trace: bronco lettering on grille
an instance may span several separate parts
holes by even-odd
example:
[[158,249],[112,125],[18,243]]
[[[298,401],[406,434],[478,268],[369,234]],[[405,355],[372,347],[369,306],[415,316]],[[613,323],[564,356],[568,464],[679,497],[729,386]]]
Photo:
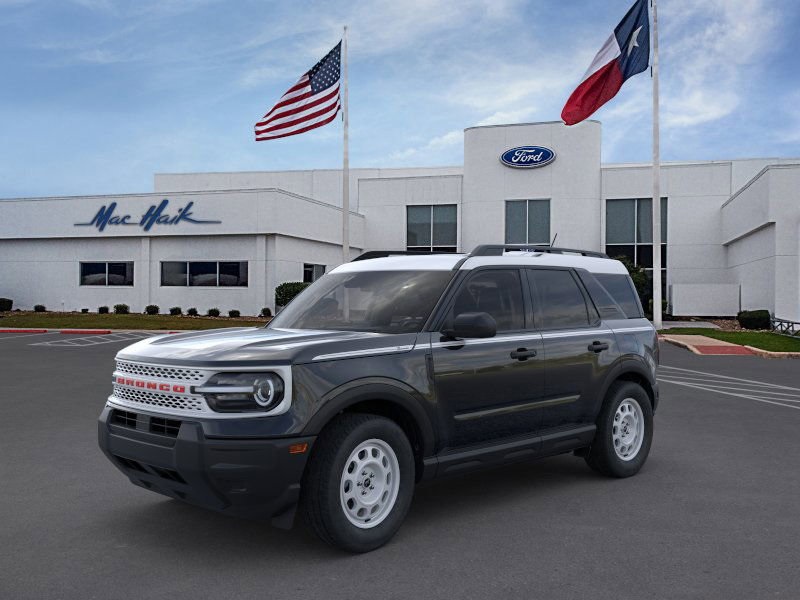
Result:
[[116,376],[115,379],[115,383],[119,385],[163,392],[186,393],[186,386],[174,384],[147,381],[120,376]]

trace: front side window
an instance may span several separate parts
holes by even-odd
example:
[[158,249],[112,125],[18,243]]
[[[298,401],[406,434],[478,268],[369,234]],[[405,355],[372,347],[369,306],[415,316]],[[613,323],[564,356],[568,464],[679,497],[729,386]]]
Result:
[[543,329],[587,327],[590,323],[588,310],[584,296],[576,281],[570,272],[566,270],[530,270],[529,273],[533,286],[531,295],[537,299],[537,327]]
[[485,312],[492,316],[497,324],[497,331],[510,331],[524,329],[524,306],[521,282],[519,271],[515,269],[481,271],[475,274],[461,287],[457,294],[452,308],[449,312],[445,322],[445,328],[450,328],[456,316],[463,313],[474,312]]
[[80,286],[133,286],[134,280],[134,262],[82,262],[80,265]]
[[161,286],[232,287],[248,287],[248,265],[247,261],[163,261],[161,265]]
[[506,200],[505,229],[505,244],[525,244],[550,245],[550,199],[537,199],[535,200]]
[[381,333],[414,333],[420,331],[452,276],[452,271],[365,271],[361,272],[330,273],[304,290],[270,322],[269,328],[362,331]]
[[456,252],[457,244],[457,207],[454,203],[446,205],[423,205],[407,206],[407,250],[442,252]]

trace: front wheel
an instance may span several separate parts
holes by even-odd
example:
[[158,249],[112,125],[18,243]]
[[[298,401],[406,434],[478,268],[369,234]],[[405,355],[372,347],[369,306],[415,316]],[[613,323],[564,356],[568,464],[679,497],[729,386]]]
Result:
[[598,418],[596,436],[586,457],[587,464],[596,471],[607,476],[622,478],[634,475],[640,470],[647,458],[651,446],[653,433],[653,414],[649,397],[643,388],[636,383],[623,381],[613,384],[609,390]]
[[303,482],[302,509],[308,522],[319,537],[334,546],[353,552],[366,552],[384,545],[399,529],[409,509],[415,480],[413,451],[406,435],[396,423],[383,417],[364,414],[343,414],[324,429],[316,443]]

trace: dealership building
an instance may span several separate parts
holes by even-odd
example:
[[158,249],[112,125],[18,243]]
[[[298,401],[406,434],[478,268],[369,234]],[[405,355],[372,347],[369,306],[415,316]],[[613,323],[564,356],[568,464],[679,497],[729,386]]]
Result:
[[[286,281],[312,281],[341,262],[342,174],[337,170],[155,174],[153,193],[66,197],[25,198],[0,201],[0,297],[13,298],[15,307],[26,309],[41,303],[51,310],[77,310],[124,302],[137,312],[154,303],[165,313],[168,307],[238,309],[244,314],[257,314],[264,306],[274,310],[274,287]],[[350,169],[350,236],[353,257],[367,250],[424,250],[466,252],[483,243],[546,244],[606,252],[609,256],[625,256],[646,268],[651,267],[654,248],[651,232],[652,167],[647,164],[602,164],[600,122],[589,121],[569,128],[558,122],[475,127],[464,130],[464,166],[392,169]],[[661,252],[666,294],[672,314],[684,316],[730,316],[742,309],[768,308],[776,317],[800,322],[800,159],[766,158],[758,159],[663,163],[661,173],[662,240],[654,246]]]

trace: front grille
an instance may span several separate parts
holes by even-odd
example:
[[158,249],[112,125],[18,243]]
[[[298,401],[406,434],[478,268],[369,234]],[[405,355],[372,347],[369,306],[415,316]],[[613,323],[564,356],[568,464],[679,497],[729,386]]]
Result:
[[132,412],[115,409],[112,414],[112,423],[126,427],[135,429],[137,425],[137,414]]
[[200,397],[184,396],[172,394],[167,394],[125,387],[118,385],[113,385],[113,396],[120,399],[146,406],[192,412],[205,412],[205,401]]
[[136,363],[125,361],[116,361],[116,372],[165,380],[174,380],[198,382],[205,381],[206,374],[203,370],[150,365],[141,363]]
[[166,435],[172,437],[177,437],[181,425],[181,421],[157,417],[150,417],[150,432],[162,435]]

